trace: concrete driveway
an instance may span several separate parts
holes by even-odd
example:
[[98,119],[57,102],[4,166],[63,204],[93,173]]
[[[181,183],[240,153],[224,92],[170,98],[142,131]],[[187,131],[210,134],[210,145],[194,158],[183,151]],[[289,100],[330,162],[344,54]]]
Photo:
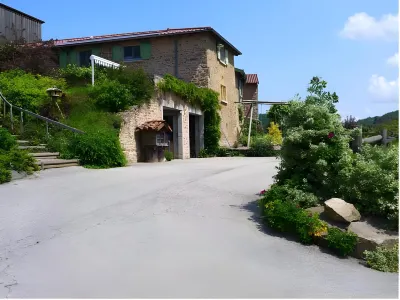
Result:
[[130,167],[106,170],[88,170],[78,167],[43,171],[38,178],[21,180],[0,186],[0,296],[12,298],[138,298],[200,298],[204,297],[255,298],[347,298],[351,297],[374,298],[398,298],[398,275],[369,270],[353,259],[340,259],[322,252],[315,246],[306,246],[263,232],[254,218],[256,193],[271,184],[277,162],[274,158],[214,158],[210,159],[196,159],[157,164],[140,164]]

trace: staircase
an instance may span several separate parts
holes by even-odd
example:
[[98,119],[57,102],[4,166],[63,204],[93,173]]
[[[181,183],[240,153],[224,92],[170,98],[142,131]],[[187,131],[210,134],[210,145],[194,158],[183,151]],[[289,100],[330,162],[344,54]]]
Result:
[[42,170],[53,168],[61,168],[75,166],[79,166],[79,160],[75,159],[59,159],[59,152],[46,152],[46,144],[35,145],[31,145],[30,141],[22,140],[17,140],[18,145],[18,149],[30,151],[30,154],[36,159],[38,164]]

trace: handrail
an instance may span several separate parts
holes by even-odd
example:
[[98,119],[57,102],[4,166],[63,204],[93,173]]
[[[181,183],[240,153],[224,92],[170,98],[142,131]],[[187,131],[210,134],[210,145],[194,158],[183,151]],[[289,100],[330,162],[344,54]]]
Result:
[[11,120],[11,124],[13,130],[12,110],[14,108],[19,111],[21,112],[21,120],[22,118],[22,113],[25,113],[30,115],[38,119],[42,120],[46,122],[47,130],[47,134],[48,132],[48,123],[50,123],[79,134],[83,134],[86,133],[82,131],[59,122],[53,120],[42,116],[14,105],[7,101],[5,97],[3,96],[1,92],[0,93],[0,97],[4,102],[4,113],[5,111],[5,104],[8,104],[10,108]]

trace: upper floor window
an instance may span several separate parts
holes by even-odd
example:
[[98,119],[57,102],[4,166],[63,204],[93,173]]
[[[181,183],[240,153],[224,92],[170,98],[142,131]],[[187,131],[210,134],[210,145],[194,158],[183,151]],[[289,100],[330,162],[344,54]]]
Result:
[[240,100],[243,96],[243,83],[242,79],[239,78],[238,80],[238,84],[239,98]]
[[92,51],[90,50],[86,50],[88,51],[83,51],[79,52],[79,65],[82,67],[86,67],[91,65],[90,58],[91,54],[92,56]]
[[141,54],[140,47],[139,45],[137,46],[132,46],[124,47],[124,61],[126,61],[142,59]]
[[219,61],[225,65],[229,64],[228,63],[228,51],[225,46],[226,45],[220,44],[218,44],[217,47],[217,56]]

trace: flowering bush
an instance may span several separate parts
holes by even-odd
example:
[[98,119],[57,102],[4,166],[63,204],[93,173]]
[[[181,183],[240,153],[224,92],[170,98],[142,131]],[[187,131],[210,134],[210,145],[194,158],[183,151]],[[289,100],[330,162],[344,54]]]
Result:
[[282,143],[282,134],[278,126],[278,125],[273,122],[271,122],[269,127],[268,128],[268,135],[271,137],[273,145],[281,145]]

